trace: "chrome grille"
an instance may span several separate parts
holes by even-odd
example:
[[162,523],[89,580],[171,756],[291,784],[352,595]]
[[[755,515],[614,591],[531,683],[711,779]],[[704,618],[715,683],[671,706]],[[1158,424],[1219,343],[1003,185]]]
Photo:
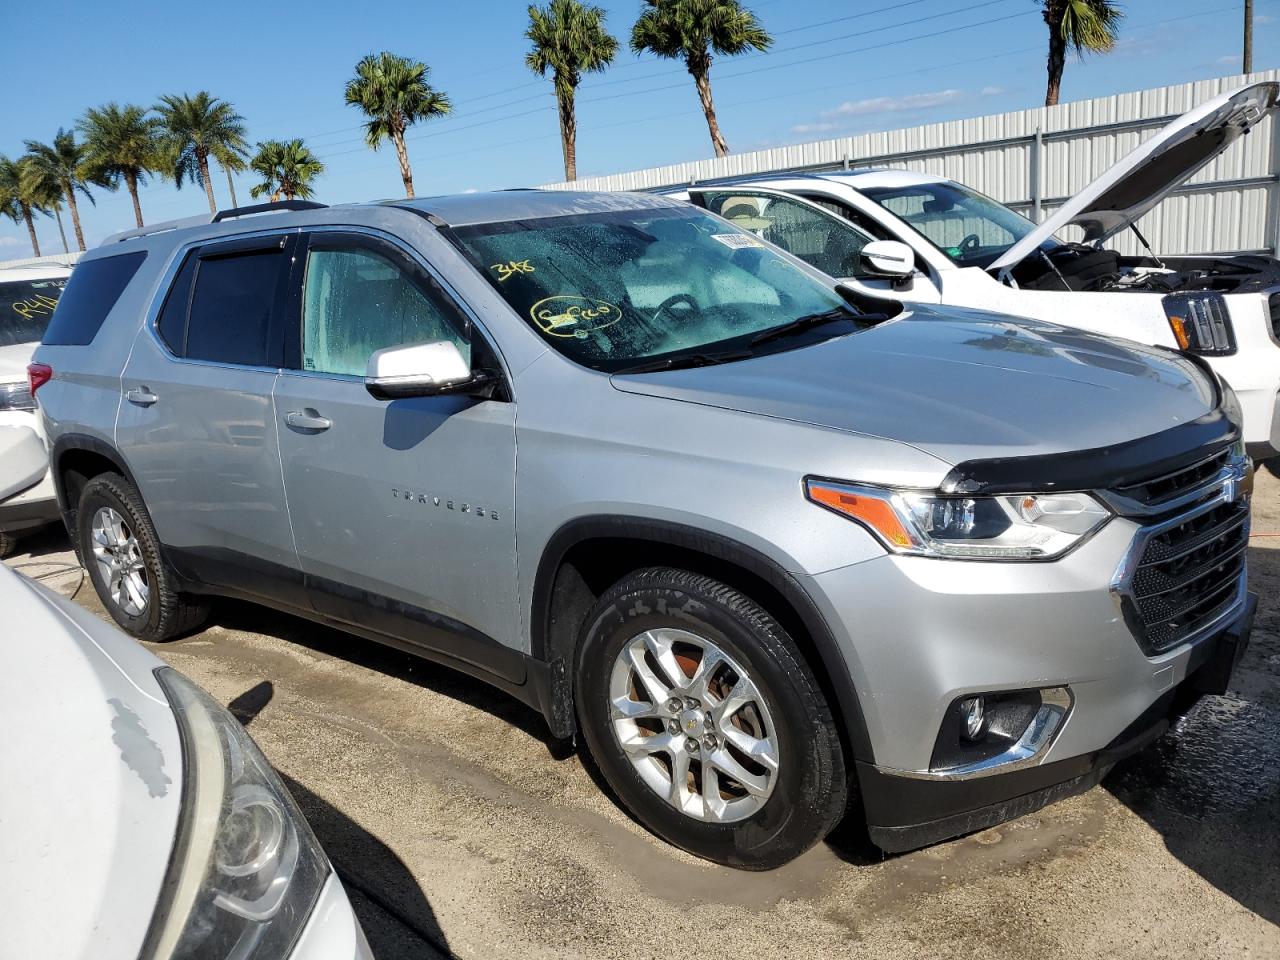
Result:
[[[1114,492],[1125,498],[1136,502],[1146,507],[1158,507],[1162,504],[1179,499],[1214,480],[1231,463],[1231,449],[1227,447],[1204,459],[1171,472],[1130,484],[1115,487]],[[1215,492],[1214,488],[1206,487],[1204,492],[1207,498]]]
[[1165,522],[1141,531],[1135,544],[1136,561],[1121,584],[1121,597],[1127,619],[1138,641],[1149,654],[1158,654],[1193,638],[1222,619],[1243,597],[1249,529],[1249,501],[1246,497],[1232,498],[1236,487],[1227,484],[1213,501]]

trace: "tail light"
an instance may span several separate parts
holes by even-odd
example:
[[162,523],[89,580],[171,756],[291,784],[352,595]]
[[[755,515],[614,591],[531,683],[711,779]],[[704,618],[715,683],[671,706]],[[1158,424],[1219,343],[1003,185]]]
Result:
[[33,401],[37,390],[53,377],[53,369],[47,364],[32,362],[27,366],[29,392]]
[[1163,306],[1167,319],[1180,349],[1201,355],[1218,356],[1235,354],[1236,343],[1225,300],[1220,293],[1204,292],[1205,293],[1172,294],[1163,298]]

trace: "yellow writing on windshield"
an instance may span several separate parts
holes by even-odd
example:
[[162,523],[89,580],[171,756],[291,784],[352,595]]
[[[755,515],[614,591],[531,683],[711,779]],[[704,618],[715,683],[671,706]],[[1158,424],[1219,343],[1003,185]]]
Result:
[[16,302],[12,304],[12,309],[27,320],[51,315],[57,303],[57,299],[42,295],[37,295],[26,300]]
[[492,265],[490,269],[497,272],[499,282],[504,282],[512,276],[518,273],[532,273],[536,270],[531,264],[529,258],[521,261],[512,261]]
[[557,336],[584,337],[590,332],[610,325],[622,319],[621,309],[616,305],[603,300],[575,295],[556,295],[539,301],[530,309],[530,315],[546,333]]

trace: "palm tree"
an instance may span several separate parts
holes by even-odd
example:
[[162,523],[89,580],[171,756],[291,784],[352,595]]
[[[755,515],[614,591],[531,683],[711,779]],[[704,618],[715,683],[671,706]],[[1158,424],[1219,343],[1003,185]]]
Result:
[[157,171],[162,161],[158,143],[160,134],[159,123],[146,108],[128,104],[121,106],[113,102],[104,106],[87,110],[77,126],[85,137],[87,150],[86,169],[111,190],[117,189],[121,182],[125,184],[132,200],[137,227],[144,226],[138,193],[139,183],[145,183],[148,175]]
[[1058,105],[1062,77],[1068,48],[1073,47],[1077,54],[1108,52],[1113,48],[1123,14],[1118,5],[1104,0],[1041,0],[1043,18],[1049,30],[1047,66],[1048,78],[1044,106]]
[[357,63],[354,77],[346,83],[345,104],[359,107],[369,119],[366,123],[366,143],[376,151],[384,139],[390,138],[395,145],[407,198],[414,198],[413,180],[405,140],[405,130],[416,122],[448,114],[452,108],[448,96],[432,88],[428,82],[429,69],[425,64],[384,51],[377,55],[368,55]]
[[734,56],[752,49],[764,51],[772,44],[772,39],[755,15],[743,7],[738,0],[644,0],[644,8],[632,30],[631,47],[637,53],[649,51],[662,58],[683,60],[696,85],[716,155],[721,158],[729,152],[716,118],[709,76],[713,53],[723,56]]
[[324,172],[324,166],[305,145],[301,139],[294,139],[286,142],[274,140],[259,143],[257,152],[248,165],[263,177],[263,182],[251,188],[250,193],[255,199],[266,195],[273,202],[283,196],[286,200],[308,199],[314,196],[310,182]]
[[155,108],[165,131],[170,173],[179,189],[184,181],[203,184],[211,212],[216,212],[217,207],[212,185],[209,161],[211,157],[220,161],[233,155],[243,157],[247,151],[244,118],[235,112],[232,104],[214,97],[204,90],[193,95],[165,95]]
[[62,187],[55,181],[29,173],[29,158],[24,157],[17,161],[24,189],[28,191],[32,208],[46,215],[51,214],[55,217],[64,254],[70,252],[61,215],[63,196]]
[[34,225],[33,213],[39,209],[37,200],[24,181],[21,163],[0,154],[0,214],[14,220],[15,223],[22,222],[26,224],[34,256],[39,257],[41,253]]
[[248,155],[248,149],[231,149],[225,147],[212,153],[224,171],[227,181],[232,207],[238,206],[235,189],[233,174],[243,173],[248,167],[247,159]]
[[93,204],[95,202],[87,187],[90,182],[98,183],[95,173],[86,167],[87,147],[75,141],[74,132],[60,128],[49,145],[32,140],[25,141],[27,153],[23,160],[23,176],[30,192],[51,194],[55,185],[68,205],[79,250],[84,252],[86,248],[75,195],[78,191]]
[[605,12],[600,7],[585,5],[578,0],[552,0],[546,9],[530,5],[528,11],[530,21],[525,36],[534,45],[525,60],[527,66],[542,77],[551,69],[557,99],[565,174],[567,181],[576,180],[576,137],[575,92],[583,72],[602,72],[617,54],[618,42],[604,27]]

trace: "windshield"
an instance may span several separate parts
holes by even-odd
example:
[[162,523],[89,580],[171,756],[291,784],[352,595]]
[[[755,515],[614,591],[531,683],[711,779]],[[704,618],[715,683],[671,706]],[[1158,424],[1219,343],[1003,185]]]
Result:
[[[760,334],[804,319],[795,331],[858,316],[836,292],[751,234],[695,208],[672,207],[558,217],[455,228],[454,233],[470,256],[512,308],[557,350],[583,365],[609,372],[650,365],[655,358],[728,360],[750,355]],[[767,337],[776,350],[784,337]],[[789,336],[781,349],[796,345]]]
[[[863,188],[860,192],[912,226],[957,265],[987,267],[1017,242],[1036,228],[1036,224],[1002,204],[953,181],[940,181],[893,188]],[[1060,244],[1056,239],[1050,239],[1040,246],[1046,253]]]
[[0,347],[41,341],[59,297],[66,284],[66,277],[34,280],[0,281]]

